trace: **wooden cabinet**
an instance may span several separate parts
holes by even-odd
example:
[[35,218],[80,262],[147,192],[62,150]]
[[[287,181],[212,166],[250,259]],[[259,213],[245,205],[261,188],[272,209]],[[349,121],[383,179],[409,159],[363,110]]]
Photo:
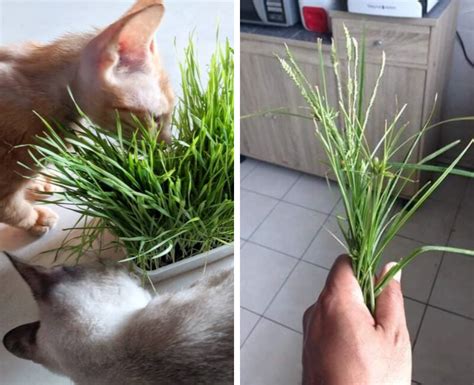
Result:
[[[361,40],[365,35],[367,54],[367,94],[375,83],[380,67],[382,51],[386,53],[387,63],[384,75],[373,110],[367,133],[369,142],[374,143],[383,136],[385,120],[392,118],[403,105],[408,104],[402,120],[409,124],[403,135],[402,140],[418,132],[432,111],[436,94],[439,94],[432,122],[439,120],[439,111],[454,38],[458,1],[444,1],[438,7],[438,14],[422,19],[400,19],[357,15],[339,11],[332,12],[333,38],[340,47],[345,47],[344,24],[352,35]],[[305,103],[295,86],[282,69],[276,57],[285,55],[285,43],[289,47],[304,72],[313,84],[319,84],[320,65],[315,43],[242,32],[241,37],[241,115],[285,107],[295,110]],[[312,121],[296,117],[268,113],[263,116],[241,120],[241,154],[321,176],[326,174],[327,168],[323,151],[315,136],[315,127]],[[434,129],[427,133],[415,152],[413,160],[418,160],[437,149],[440,130]],[[336,102],[336,85],[330,58],[330,45],[323,45],[324,69],[326,74],[330,101]],[[419,182],[412,185],[404,193],[407,197],[412,195],[431,175],[423,173],[417,175]],[[341,58],[345,53],[341,50]]]
[[[269,112],[261,116],[241,121],[241,153],[274,163],[316,174],[323,175],[326,170],[323,157],[324,153],[315,136],[315,127],[313,121],[298,117],[288,116]],[[284,72],[274,54],[284,55],[284,48],[281,44],[266,42],[264,51],[256,52],[249,52],[251,43],[241,53],[241,114],[245,115],[257,111],[267,111],[284,107],[296,112],[300,106],[305,106],[304,101],[296,87]],[[302,68],[312,81],[316,83],[319,76],[319,65],[314,63],[314,52],[305,49],[301,51],[293,50]],[[329,78],[330,89],[336,91],[335,79]],[[300,109],[298,113],[305,114],[305,111]]]

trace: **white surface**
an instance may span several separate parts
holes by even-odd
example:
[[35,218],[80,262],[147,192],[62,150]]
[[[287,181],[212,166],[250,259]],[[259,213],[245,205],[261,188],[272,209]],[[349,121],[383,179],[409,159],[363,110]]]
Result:
[[409,17],[418,18],[422,17],[422,5],[418,1],[410,0],[363,0],[365,1],[357,0],[348,0],[348,11],[355,13],[359,13],[373,15],[389,16],[394,17]]
[[[8,0],[0,0],[0,44],[19,43],[28,40],[47,42],[67,32],[89,31],[94,27],[103,27],[118,18],[134,1],[93,1],[57,0],[53,1],[33,0],[24,1]],[[175,89],[179,86],[178,54],[187,43],[189,35],[193,30],[197,40],[197,48],[203,67],[214,49],[216,40],[216,26],[220,25],[220,36],[233,39],[233,2],[228,0],[218,1],[184,1],[170,0],[167,5],[167,11],[163,22],[157,33],[157,43]],[[36,306],[27,287],[20,278],[4,255],[0,252],[0,340],[11,328],[37,319]],[[32,238],[22,231],[13,229],[0,224],[0,250],[8,250],[28,261],[49,265],[54,261],[51,254],[37,255],[41,252],[58,246],[65,234],[62,229],[73,225],[78,218],[74,213],[55,207],[53,209],[60,214],[60,220],[56,228],[40,239]],[[51,374],[40,366],[13,356],[0,344],[0,385],[57,385],[72,384],[67,379]],[[176,279],[163,282],[158,285],[158,291],[176,290],[187,285],[202,274],[202,270],[196,270]],[[230,257],[207,267],[206,272],[233,265]]]
[[[97,1],[63,0],[0,0],[0,44],[4,45],[28,41],[49,42],[67,32],[87,32],[97,28],[105,27],[119,18],[134,2],[133,0],[101,0]],[[194,33],[197,43],[196,47],[203,65],[207,64],[207,60],[215,49],[217,26],[222,40],[228,37],[233,45],[233,0],[210,0],[206,1],[192,0],[165,0],[166,11],[163,21],[156,34],[158,50],[162,57],[171,79],[173,86],[177,90],[180,78],[178,65],[182,50],[187,45],[189,34]]]

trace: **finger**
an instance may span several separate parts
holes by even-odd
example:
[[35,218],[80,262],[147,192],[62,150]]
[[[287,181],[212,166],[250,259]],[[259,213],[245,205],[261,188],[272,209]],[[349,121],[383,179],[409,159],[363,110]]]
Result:
[[[389,282],[377,299],[376,304],[375,317],[377,324],[381,326],[385,330],[395,331],[404,325],[406,326],[406,323],[403,298],[401,286],[401,271],[399,271]],[[378,280],[380,281],[396,263],[392,262],[385,265]]]
[[327,279],[325,288],[329,293],[331,295],[343,295],[361,304],[364,304],[364,300],[362,292],[354,274],[350,258],[346,255],[340,255],[337,259],[332,267]]

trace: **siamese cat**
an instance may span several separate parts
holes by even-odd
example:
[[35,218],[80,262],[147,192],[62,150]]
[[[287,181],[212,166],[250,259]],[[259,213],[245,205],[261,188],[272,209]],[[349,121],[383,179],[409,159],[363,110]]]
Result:
[[95,267],[87,266],[45,268],[26,264],[14,257],[9,257],[16,269],[30,287],[39,308],[39,321],[20,326],[7,333],[3,340],[6,349],[18,357],[36,362],[55,372],[69,377],[78,385],[216,385],[233,384],[233,271],[224,271],[204,279],[188,289],[172,294],[162,294],[153,298],[126,271],[116,268]]
[[78,105],[94,122],[104,127],[114,126],[117,111],[125,123],[131,123],[131,112],[146,123],[156,122],[161,128],[160,140],[170,141],[169,125],[174,104],[174,95],[158,54],[154,36],[164,14],[163,0],[138,0],[132,8],[119,20],[98,33],[67,35],[50,44],[43,45],[31,43],[16,47],[0,48],[0,222],[19,228],[25,229],[36,235],[45,234],[57,221],[57,215],[46,207],[33,205],[38,198],[37,191],[50,191],[53,187],[46,181],[32,178],[37,171],[29,171],[17,163],[34,166],[26,145],[34,143],[35,137],[44,131],[44,125],[33,111],[47,119],[54,119],[67,125],[77,120],[78,114],[68,91],[69,86]]

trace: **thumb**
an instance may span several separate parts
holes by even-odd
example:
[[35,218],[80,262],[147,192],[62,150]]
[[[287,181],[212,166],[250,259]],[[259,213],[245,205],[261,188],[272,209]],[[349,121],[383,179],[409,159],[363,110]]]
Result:
[[352,300],[360,304],[364,304],[363,294],[354,274],[349,256],[345,255],[340,255],[336,260],[332,267],[330,272],[329,272],[325,286],[325,291],[329,292],[332,295],[340,295]]
[[[376,303],[375,318],[377,325],[380,325],[385,331],[396,331],[401,327],[406,324],[404,305],[403,297],[401,287],[401,271],[399,271],[389,282],[388,284],[377,298]],[[392,262],[385,265],[379,278],[379,282],[396,263]]]

